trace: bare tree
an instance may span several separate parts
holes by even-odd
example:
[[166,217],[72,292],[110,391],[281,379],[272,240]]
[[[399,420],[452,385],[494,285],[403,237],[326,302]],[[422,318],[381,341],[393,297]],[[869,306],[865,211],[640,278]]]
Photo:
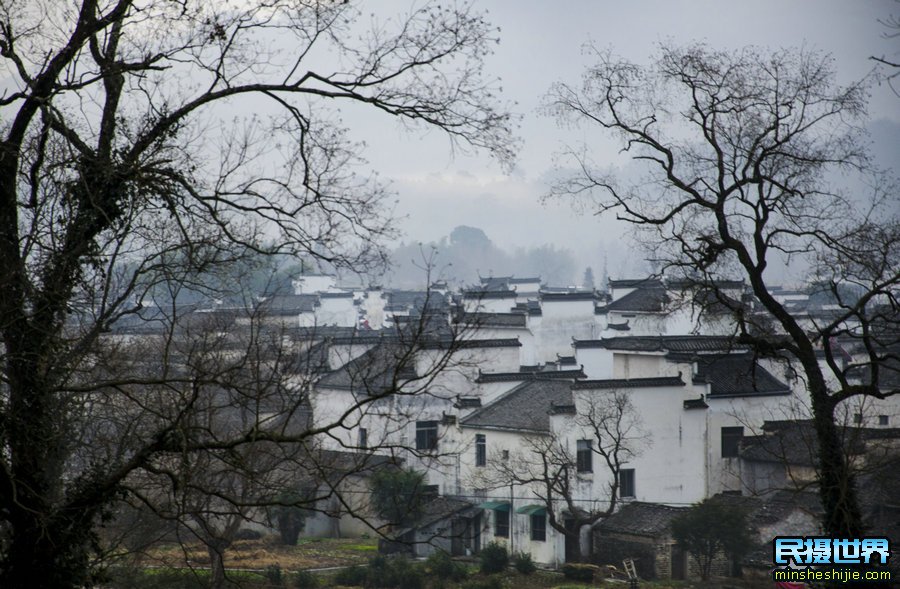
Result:
[[[888,73],[884,74],[884,78],[894,93],[900,96],[900,92],[894,85],[895,81],[900,74],[900,60],[895,54],[890,57],[884,54],[880,56],[872,56],[870,59],[888,68]],[[890,40],[900,38],[900,15],[892,14],[878,21],[886,30],[882,34],[883,38]]]
[[[88,378],[101,335],[117,322],[146,309],[149,298],[190,288],[214,296],[216,289],[196,280],[199,273],[213,274],[251,253],[302,255],[341,267],[360,267],[383,258],[378,238],[391,232],[379,183],[358,171],[360,147],[337,122],[340,104],[352,105],[420,127],[442,129],[456,144],[487,150],[505,161],[510,156],[510,116],[494,106],[493,83],[481,77],[481,64],[496,33],[470,6],[450,8],[429,4],[366,32],[357,24],[361,12],[353,3],[294,0],[248,3],[85,0],[75,3],[0,1],[0,58],[9,77],[0,100],[0,291],[0,329],[3,347],[0,416],[0,584],[11,588],[41,586],[76,587],[90,583],[96,545],[95,524],[139,472],[150,472],[171,454],[226,450],[260,442],[296,443],[300,435],[254,426],[218,436],[181,436],[194,404],[178,405],[185,399],[200,399],[188,376],[166,362],[157,374],[123,375],[100,382]],[[109,434],[123,429],[130,433],[103,462],[73,464],[71,441],[86,438],[86,431]],[[137,421],[104,424],[140,402],[149,380],[157,400]],[[174,296],[162,306],[173,316],[183,312]]]
[[[663,270],[691,279],[704,299],[731,311],[741,343],[749,344],[758,354],[790,360],[808,390],[819,451],[818,484],[825,512],[824,530],[837,537],[859,536],[863,531],[854,478],[843,454],[835,412],[846,400],[862,395],[881,400],[896,394],[900,233],[894,180],[871,169],[861,129],[866,104],[865,83],[836,86],[831,58],[804,50],[719,52],[697,44],[683,48],[662,47],[656,62],[645,68],[597,51],[598,63],[587,71],[581,89],[560,83],[549,94],[548,107],[563,119],[591,123],[615,136],[644,173],[635,183],[624,182],[597,170],[584,153],[570,152],[578,171],[555,188],[555,194],[592,196],[599,211],[612,211],[641,230]],[[810,268],[817,283],[830,294],[832,301],[828,315],[798,315],[772,293],[772,268],[786,261]],[[746,278],[754,301],[734,301],[718,288],[716,278]],[[841,174],[860,176],[872,182],[849,185]]]
[[[648,440],[628,393],[604,390],[600,396],[586,391],[579,391],[574,407],[558,406],[554,411],[566,420],[567,428],[545,434],[524,435],[522,447],[508,450],[508,459],[499,451],[491,454],[486,474],[480,475],[477,485],[498,488],[514,485],[524,486],[545,506],[549,525],[565,537],[570,545],[580,547],[571,557],[579,560],[587,547],[582,546],[582,529],[615,512],[620,499],[620,473],[630,460],[640,455]],[[572,432],[584,447],[572,447]],[[561,518],[558,514],[560,507],[564,508],[565,516]],[[586,473],[592,473],[589,479],[583,478]]]

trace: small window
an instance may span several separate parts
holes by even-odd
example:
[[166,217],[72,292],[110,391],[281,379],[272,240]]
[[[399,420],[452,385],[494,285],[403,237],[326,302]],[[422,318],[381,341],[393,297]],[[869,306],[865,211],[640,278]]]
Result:
[[508,460],[509,458],[509,450],[502,450],[502,451],[501,455],[503,460]]
[[423,451],[431,451],[437,449],[438,436],[437,421],[418,421],[416,424],[416,449]]
[[510,512],[508,510],[494,510],[495,521],[494,536],[499,537],[509,537]]
[[855,413],[854,416],[854,423],[857,424],[861,424],[863,421],[863,417],[861,413]]
[[738,457],[739,453],[739,445],[743,435],[743,427],[721,427],[721,452],[723,458],[731,458]]
[[889,425],[889,416],[887,415],[879,415],[878,418],[878,422],[880,426],[885,426]]
[[546,541],[546,515],[543,513],[531,515],[531,541]]
[[593,457],[592,440],[577,440],[576,465],[577,473],[587,473],[592,472],[592,459]]
[[619,472],[619,494],[620,498],[632,498],[636,497],[635,482],[635,469],[621,469]]
[[480,467],[486,466],[486,436],[483,434],[476,434],[475,449],[475,466]]
[[367,449],[367,428],[359,428],[358,435],[358,447],[362,449]]

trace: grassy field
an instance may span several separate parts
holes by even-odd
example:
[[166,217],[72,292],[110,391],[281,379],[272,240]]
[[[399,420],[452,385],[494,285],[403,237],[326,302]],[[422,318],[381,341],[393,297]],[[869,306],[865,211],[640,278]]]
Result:
[[[352,566],[359,575],[364,575],[371,558],[377,555],[377,540],[357,539],[301,539],[297,546],[283,546],[266,539],[239,541],[226,552],[226,563],[233,586],[248,589],[310,589],[314,586],[320,589],[352,586],[346,574],[341,576],[341,570]],[[208,554],[200,545],[192,546],[164,545],[131,566],[114,571],[112,582],[106,585],[112,589],[199,589],[208,585]],[[512,570],[489,576],[479,573],[477,563],[473,560],[458,564],[465,572],[465,578],[452,580],[430,570],[427,563],[405,563],[403,568],[414,572],[400,589],[586,589],[602,587],[626,589],[629,585],[623,581],[597,580],[591,585],[566,579],[560,572],[540,570],[530,575],[523,575]],[[641,589],[684,589],[753,588],[753,584],[732,580],[722,583],[693,583],[662,581],[654,582],[640,581]],[[309,575],[299,571],[313,571]]]
[[[366,563],[370,557],[377,553],[377,540],[355,538],[353,539],[301,539],[297,546],[286,546],[263,540],[245,540],[237,542],[225,552],[225,564],[228,569],[255,569],[260,570],[276,565],[286,571],[347,566]],[[176,568],[209,566],[209,555],[204,546],[197,544],[184,547],[180,545],[164,545],[154,550],[138,563],[146,566],[158,566]]]

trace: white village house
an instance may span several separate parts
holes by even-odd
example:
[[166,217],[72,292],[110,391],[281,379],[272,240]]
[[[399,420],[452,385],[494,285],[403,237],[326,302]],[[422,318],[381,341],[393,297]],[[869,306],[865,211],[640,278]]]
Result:
[[[751,494],[747,462],[741,460],[742,441],[762,432],[765,423],[808,418],[803,385],[786,365],[759,359],[732,340],[726,310],[709,304],[703,317],[686,295],[683,282],[659,280],[611,280],[609,294],[573,289],[563,292],[540,291],[532,280],[490,279],[452,299],[439,292],[446,305],[421,305],[422,295],[371,291],[354,300],[363,320],[368,308],[384,314],[368,324],[372,329],[329,339],[327,370],[316,382],[311,400],[314,422],[327,423],[341,417],[343,426],[323,440],[323,447],[338,451],[388,453],[426,474],[428,483],[444,500],[448,521],[440,527],[436,510],[427,526],[465,536],[464,540],[447,544],[469,552],[492,541],[504,542],[511,550],[530,553],[536,562],[554,566],[589,552],[602,517],[572,534],[564,534],[550,526],[550,518],[565,526],[575,521],[572,508],[582,517],[633,502],[685,506],[721,493]],[[627,423],[620,463],[611,469],[600,449],[610,440],[599,439],[587,416],[621,398],[628,400],[619,421]],[[528,470],[540,465],[550,446],[572,459],[565,465],[566,494],[548,493],[540,477],[528,477]],[[859,423],[888,428],[900,422],[897,400],[859,406]],[[442,336],[419,341],[413,352],[399,344],[405,331],[425,318],[434,322]],[[742,284],[730,283],[724,288],[733,301],[742,301]],[[387,301],[383,306],[364,302],[368,295]],[[345,299],[320,295],[320,302]],[[348,411],[371,396],[378,399]],[[432,549],[426,546],[413,549],[421,555]],[[502,476],[519,468],[519,476]]]

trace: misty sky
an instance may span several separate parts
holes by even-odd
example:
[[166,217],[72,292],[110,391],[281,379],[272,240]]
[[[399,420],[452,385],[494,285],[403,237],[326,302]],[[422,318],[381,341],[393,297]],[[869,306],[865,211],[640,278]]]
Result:
[[[399,129],[390,121],[347,118],[356,137],[365,137],[369,146],[366,157],[383,178],[390,180],[399,200],[397,210],[406,217],[400,221],[408,241],[431,241],[448,234],[457,224],[480,226],[499,246],[509,249],[548,242],[572,249],[581,265],[600,265],[604,250],[609,252],[608,270],[615,277],[640,269],[640,255],[620,246],[624,227],[612,220],[575,212],[566,202],[541,203],[541,197],[548,188],[542,180],[552,168],[554,154],[563,146],[587,140],[596,148],[594,160],[612,165],[622,162],[613,144],[599,139],[595,129],[562,129],[536,110],[542,97],[554,81],[577,83],[588,60],[582,53],[582,45],[588,41],[630,59],[646,63],[660,41],[679,43],[702,41],[715,48],[734,48],[750,45],[772,48],[805,45],[834,55],[841,82],[847,82],[864,76],[874,68],[870,55],[900,56],[900,38],[888,39],[879,20],[900,12],[900,3],[890,0],[759,0],[755,2],[728,2],[720,0],[580,1],[559,2],[508,0],[476,0],[475,5],[488,11],[490,21],[500,27],[501,42],[485,67],[490,75],[502,78],[503,99],[517,103],[513,109],[522,116],[520,135],[524,142],[514,171],[507,175],[491,159],[452,152],[447,140],[436,132],[424,136]],[[875,87],[870,108],[881,164],[900,170],[900,99],[886,86]],[[401,1],[377,5],[384,16],[410,5]]]

